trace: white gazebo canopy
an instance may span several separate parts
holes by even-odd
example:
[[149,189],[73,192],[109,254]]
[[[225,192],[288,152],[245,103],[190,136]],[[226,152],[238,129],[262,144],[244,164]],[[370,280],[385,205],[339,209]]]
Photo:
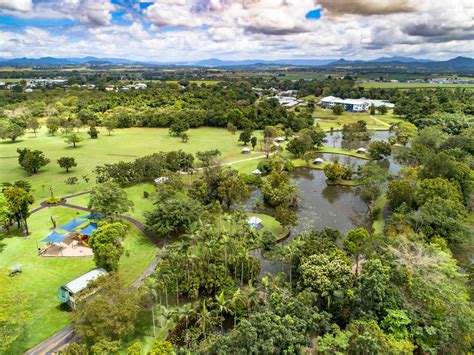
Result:
[[247,218],[247,222],[252,225],[258,225],[262,223],[262,219],[259,218],[255,216],[254,216]]

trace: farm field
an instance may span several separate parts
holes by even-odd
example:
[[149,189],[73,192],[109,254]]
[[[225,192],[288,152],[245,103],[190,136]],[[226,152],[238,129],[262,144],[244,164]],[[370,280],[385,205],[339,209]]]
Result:
[[[21,353],[69,324],[68,312],[63,309],[57,297],[58,289],[61,285],[79,276],[95,267],[92,257],[42,257],[37,255],[37,246],[41,240],[49,234],[51,225],[50,217],[54,215],[59,226],[68,222],[73,218],[85,213],[64,207],[53,207],[44,209],[32,215],[29,219],[31,234],[26,240],[18,230],[12,230],[8,237],[0,241],[1,256],[0,261],[0,270],[6,270],[15,264],[22,264],[23,272],[14,278],[14,283],[23,291],[30,295],[30,311],[32,315],[31,319],[27,322],[24,334],[14,344],[11,350],[13,354]],[[156,254],[157,250],[153,244],[137,229],[130,225],[125,238],[124,244],[129,256],[123,256],[120,261],[119,272],[125,283],[129,284],[139,276],[149,265]]]
[[401,82],[397,83],[385,82],[372,82],[368,83],[360,83],[356,84],[365,88],[393,88],[400,89],[423,88],[461,88],[474,89],[474,84],[447,84],[425,83],[413,83]]
[[[224,163],[248,158],[262,154],[257,152],[245,155],[241,154],[242,145],[238,141],[238,132],[233,136],[226,129],[212,128],[204,128],[192,129],[188,131],[189,139],[188,143],[182,143],[179,138],[169,136],[167,128],[128,128],[126,129],[117,129],[110,137],[103,128],[98,139],[90,139],[82,129],[80,135],[85,139],[75,148],[65,143],[65,137],[61,135],[49,136],[44,128],[38,134],[36,138],[33,133],[28,133],[14,144],[3,140],[0,144],[0,156],[2,181],[14,181],[22,179],[26,179],[32,183],[36,200],[35,205],[50,196],[49,186],[53,185],[55,189],[55,196],[63,196],[91,189],[96,184],[93,171],[96,166],[106,163],[115,163],[121,161],[131,161],[139,157],[161,151],[168,151],[181,149],[189,153],[218,148],[222,154],[220,158]],[[52,161],[37,174],[30,176],[19,166],[17,158],[18,154],[16,150],[25,147],[42,151]],[[65,156],[74,157],[78,165],[68,173],[59,167],[56,160]],[[65,180],[72,175],[79,178],[79,185],[66,185]],[[82,177],[87,177],[89,181],[85,181]]]

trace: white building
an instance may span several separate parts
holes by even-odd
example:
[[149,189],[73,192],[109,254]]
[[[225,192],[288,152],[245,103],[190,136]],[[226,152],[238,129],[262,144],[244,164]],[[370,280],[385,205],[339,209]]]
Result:
[[386,101],[382,100],[374,100],[362,98],[360,99],[342,99],[338,97],[333,96],[329,96],[321,99],[319,105],[324,108],[331,108],[337,105],[342,105],[345,111],[358,112],[362,112],[367,111],[372,104],[376,107],[384,105],[391,110],[395,105]]
[[[60,287],[59,289],[60,293],[58,297],[62,302],[67,304],[74,309],[77,301],[82,297],[80,295],[78,298],[78,293],[83,290],[86,289],[91,281],[95,280],[101,276],[104,276],[108,274],[107,271],[101,268],[97,268],[90,271]],[[83,297],[88,295],[82,295]]]
[[300,103],[295,97],[287,96],[274,96],[273,98],[277,99],[280,104],[281,105],[287,107],[292,107],[297,105]]

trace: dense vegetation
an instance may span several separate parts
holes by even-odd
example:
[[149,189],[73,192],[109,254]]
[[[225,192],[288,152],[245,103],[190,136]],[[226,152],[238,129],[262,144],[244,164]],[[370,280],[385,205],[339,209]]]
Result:
[[[89,242],[96,266],[105,268],[111,275],[89,285],[84,298],[70,316],[81,343],[73,343],[63,352],[67,354],[144,352],[143,334],[153,334],[150,354],[195,353],[223,354],[236,353],[349,353],[374,354],[397,353],[468,353],[473,348],[472,266],[461,274],[459,261],[472,246],[472,230],[467,222],[472,213],[474,138],[472,92],[459,90],[363,90],[348,76],[343,79],[303,80],[296,81],[251,77],[240,80],[229,78],[215,86],[155,83],[145,90],[110,92],[75,88],[38,91],[29,96],[11,91],[0,95],[1,115],[0,137],[13,143],[28,129],[35,133],[40,124],[45,124],[51,136],[63,131],[71,150],[83,143],[74,130],[87,124],[91,139],[100,139],[96,127],[102,125],[110,132],[127,127],[169,127],[169,133],[186,141],[186,130],[204,125],[226,128],[233,135],[240,129],[239,141],[266,154],[257,158],[258,174],[249,175],[218,163],[219,147],[193,154],[180,150],[157,152],[133,160],[101,164],[94,169],[97,184],[88,197],[88,208],[102,217]],[[290,228],[297,224],[298,190],[290,175],[295,166],[309,165],[315,153],[323,149],[327,134],[312,119],[314,104],[309,98],[306,108],[286,109],[273,99],[260,98],[251,88],[297,89],[299,95],[386,98],[396,104],[395,113],[406,120],[391,126],[391,140],[370,142],[367,154],[357,154],[370,161],[354,169],[336,161],[317,167],[323,170],[329,184],[348,184],[367,205],[369,213],[346,233],[325,227],[293,233]],[[135,204],[124,189],[154,182],[153,192],[145,191],[141,204],[146,200],[147,207],[140,216],[149,233],[158,238],[163,247],[151,274],[140,287],[130,287],[118,276],[119,263],[128,256],[123,241],[126,227],[117,217],[131,212]],[[34,201],[28,181],[5,182],[0,197],[1,230],[19,229],[28,234],[28,221]],[[17,294],[9,279],[0,277],[0,340],[5,338],[4,350],[21,334],[21,325],[29,316],[25,299],[16,303]],[[251,226],[240,205],[248,199],[251,190],[262,196],[256,207],[279,225],[276,233],[268,226]],[[32,176],[50,162],[46,151],[18,149],[18,165]],[[371,140],[365,120],[355,120],[341,127],[343,140],[361,142]],[[379,162],[392,155],[405,167],[394,177]],[[57,162],[66,173],[78,165],[72,157],[63,156]],[[281,266],[282,272],[262,273],[264,261]],[[283,146],[273,144],[277,136],[287,139]],[[257,144],[256,129],[264,130]]]

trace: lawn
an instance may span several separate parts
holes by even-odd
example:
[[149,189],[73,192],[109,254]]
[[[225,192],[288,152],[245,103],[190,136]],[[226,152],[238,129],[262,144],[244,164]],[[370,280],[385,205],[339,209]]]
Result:
[[385,224],[384,215],[383,210],[388,200],[387,196],[384,194],[380,196],[376,200],[375,204],[375,208],[379,209],[378,215],[377,216],[372,225],[373,230],[375,235],[376,234],[382,234]]
[[[32,133],[28,133],[16,143],[12,143],[4,141],[0,142],[0,172],[3,180],[12,182],[21,179],[26,179],[32,183],[36,200],[35,205],[39,205],[40,201],[49,197],[49,186],[54,185],[56,196],[63,196],[82,191],[90,190],[95,184],[95,179],[93,171],[96,166],[106,163],[115,163],[121,161],[131,161],[139,157],[161,151],[168,151],[180,149],[193,153],[200,151],[218,148],[222,153],[221,160],[227,162],[248,158],[252,156],[240,154],[242,147],[238,141],[238,133],[233,136],[226,129],[212,128],[201,128],[189,130],[188,134],[190,138],[188,143],[182,143],[180,139],[169,135],[167,128],[129,128],[125,129],[117,129],[110,137],[104,129],[100,129],[101,133],[98,139],[90,139],[85,133],[85,129],[80,133],[84,139],[75,149],[64,142],[65,137],[61,135],[49,136],[45,129],[40,130],[36,139]],[[41,150],[52,161],[37,174],[30,176],[19,166],[16,149],[25,148]],[[57,159],[64,156],[75,157],[78,166],[67,173],[57,165]],[[79,178],[79,185],[66,185],[65,180],[72,175]],[[83,179],[84,175],[88,178],[88,183]]]
[[384,115],[376,114],[375,116],[371,116],[369,112],[363,112],[359,113],[351,112],[343,112],[342,115],[334,115],[331,109],[324,109],[317,106],[313,113],[313,117],[315,118],[315,124],[319,124],[325,131],[334,130],[341,130],[344,124],[349,124],[361,120],[367,122],[367,128],[371,130],[385,130],[389,129],[391,124],[402,121],[402,120],[394,115],[391,111]]
[[[18,263],[23,265],[23,273],[15,277],[15,281],[20,289],[30,294],[30,302],[32,317],[27,323],[24,335],[17,340],[11,349],[12,353],[21,353],[30,348],[69,324],[69,314],[60,307],[60,303],[56,296],[58,287],[95,267],[92,257],[65,258],[61,257],[42,257],[37,255],[37,243],[50,233],[51,222],[50,217],[55,216],[59,226],[84,213],[63,207],[55,207],[42,210],[32,215],[29,219],[31,234],[27,240],[15,230],[0,242],[0,270],[4,271],[13,265]],[[124,245],[130,256],[122,256],[119,271],[127,285],[137,278],[148,266],[156,254],[157,250],[153,244],[137,229],[130,226],[126,236]]]

